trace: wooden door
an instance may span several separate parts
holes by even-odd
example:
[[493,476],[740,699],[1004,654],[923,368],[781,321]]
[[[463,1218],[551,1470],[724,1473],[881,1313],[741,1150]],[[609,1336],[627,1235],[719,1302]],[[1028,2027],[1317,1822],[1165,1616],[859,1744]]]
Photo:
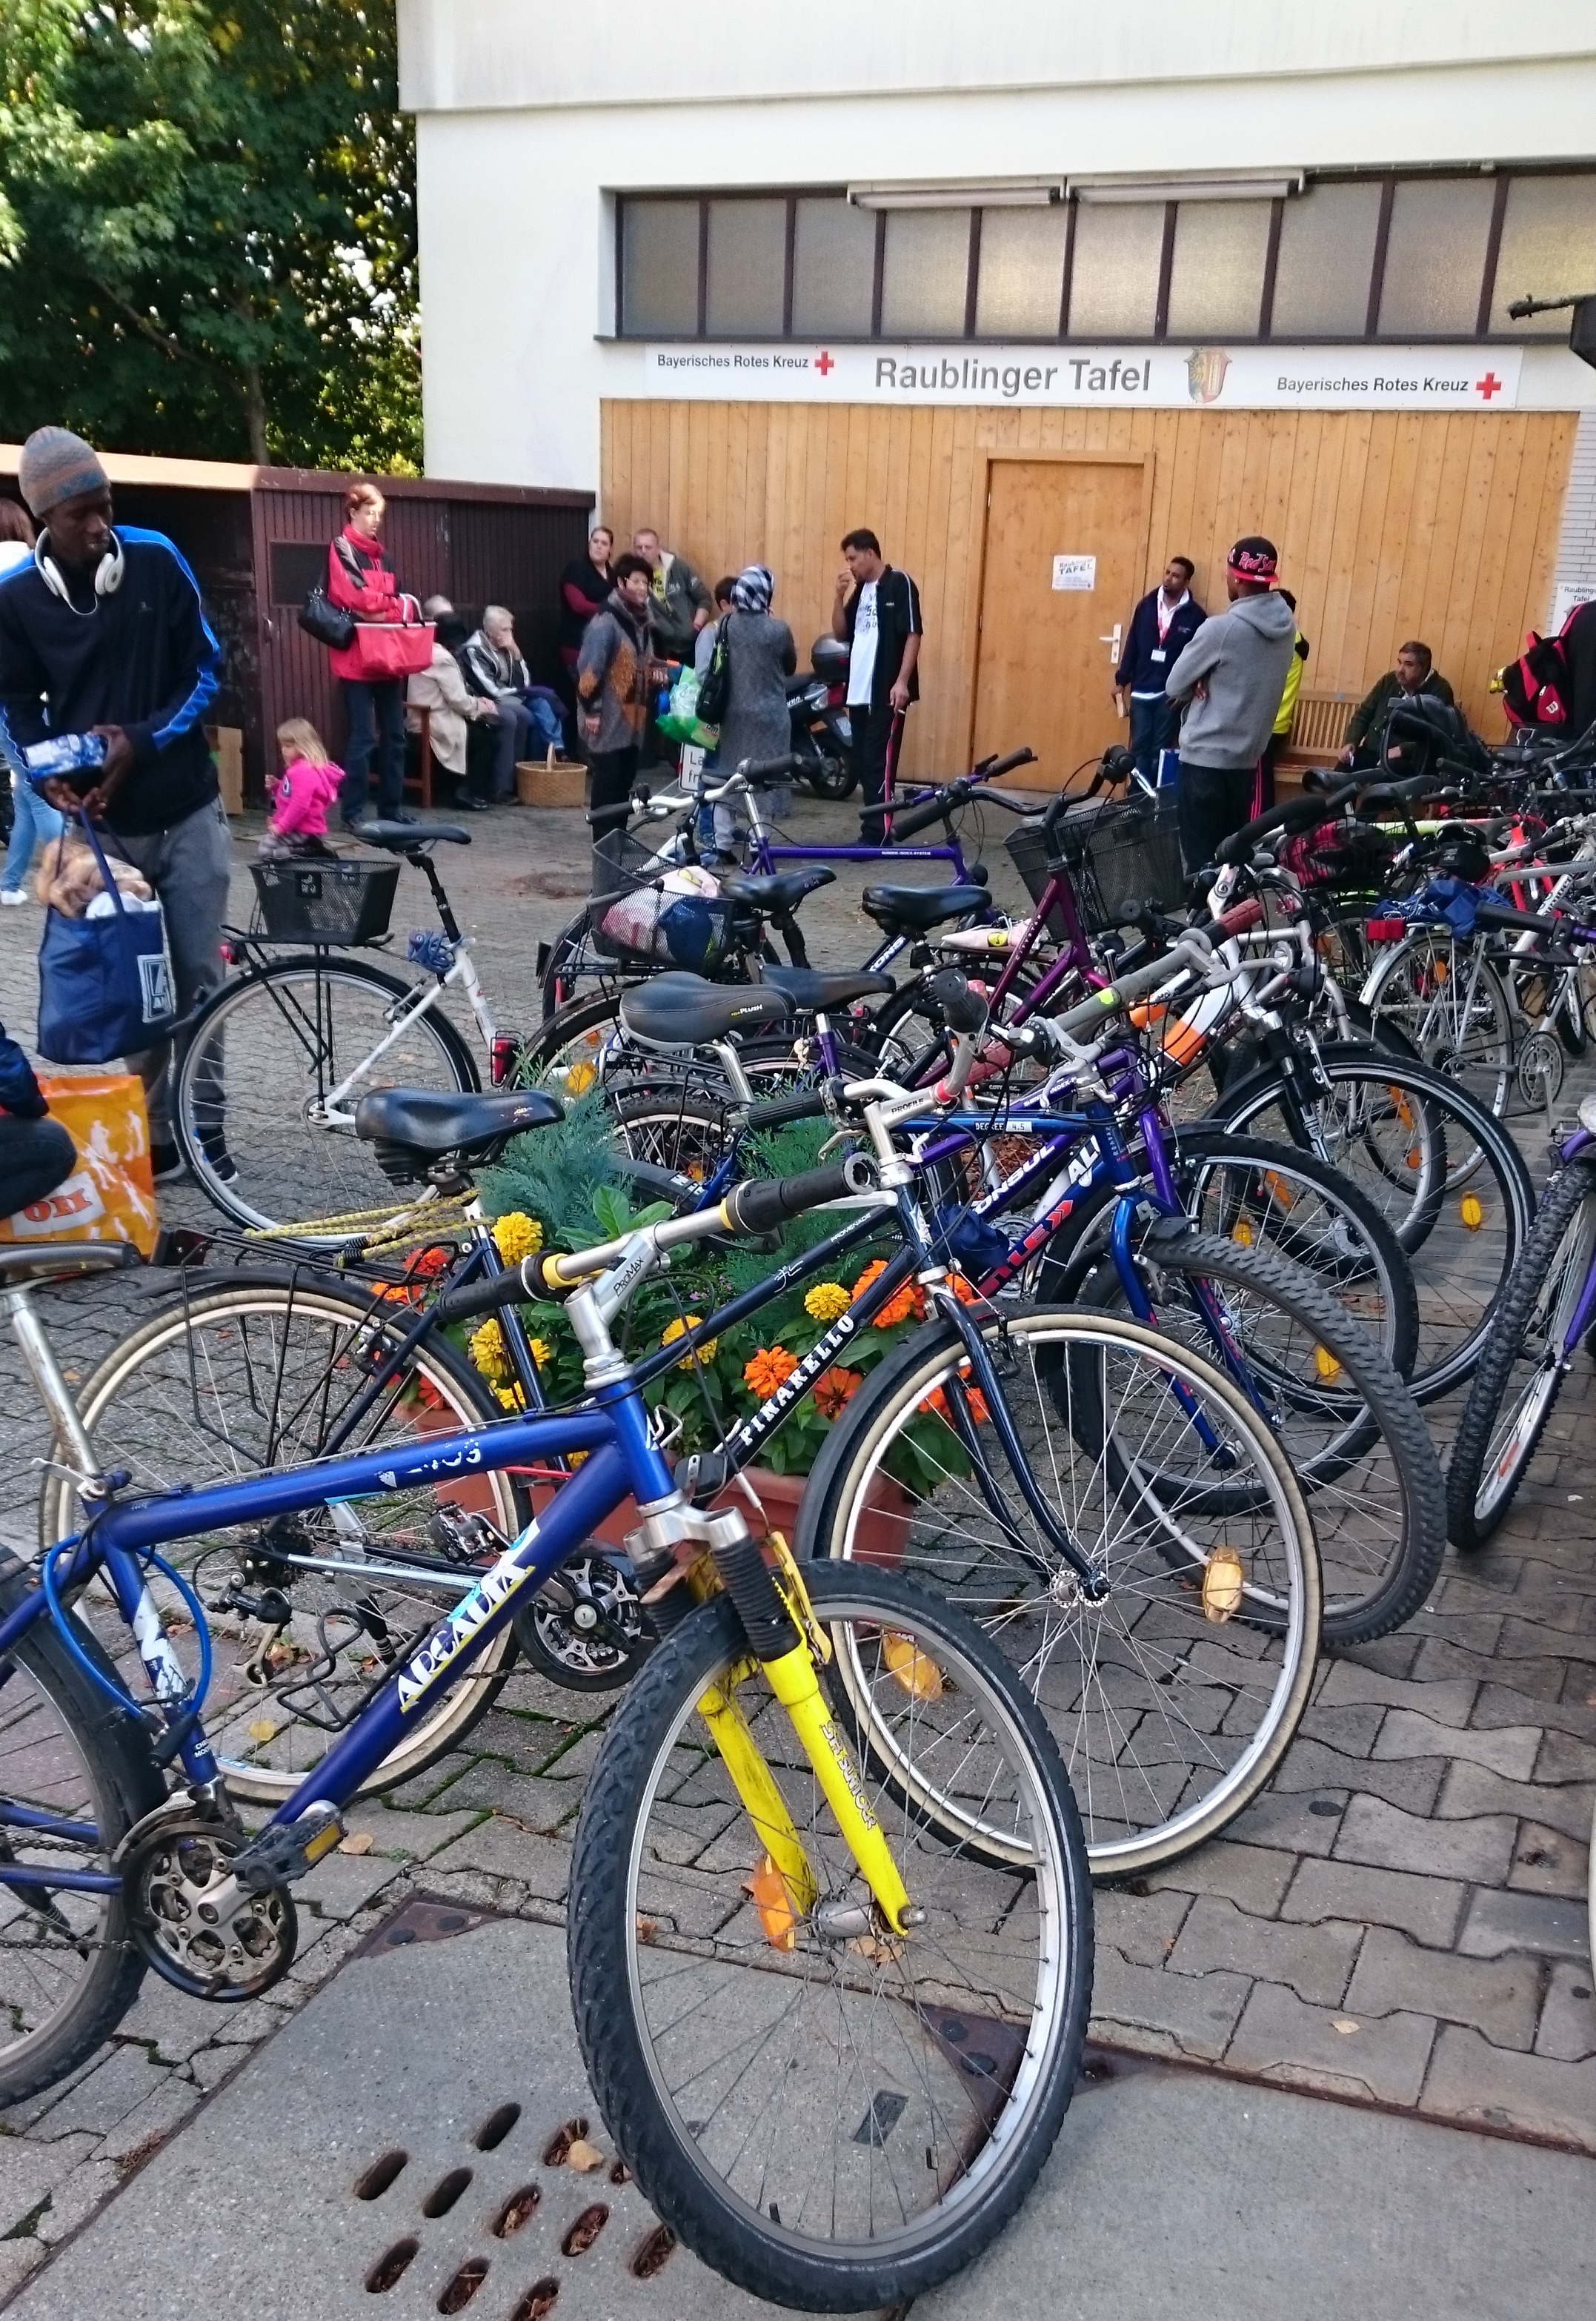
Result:
[[1143,560],[1147,461],[1095,460],[994,460],[990,466],[974,724],[975,758],[1030,745],[1040,763],[1016,778],[1017,787],[1055,789],[1067,786],[1078,769],[1128,730],[1116,715],[1112,688],[1119,643],[1137,598]]

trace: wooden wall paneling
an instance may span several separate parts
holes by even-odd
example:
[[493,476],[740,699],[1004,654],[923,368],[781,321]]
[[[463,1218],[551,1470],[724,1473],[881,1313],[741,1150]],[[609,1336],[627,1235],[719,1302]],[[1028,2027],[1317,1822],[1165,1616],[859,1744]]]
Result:
[[1397,423],[1394,414],[1373,414],[1359,507],[1356,541],[1348,569],[1348,600],[1339,661],[1319,652],[1312,680],[1317,685],[1320,669],[1338,666],[1363,668],[1368,652],[1370,628],[1379,573]]
[[1388,642],[1388,653],[1403,636],[1415,636],[1429,642],[1422,624],[1446,458],[1445,427],[1428,414],[1420,417],[1415,469],[1414,494],[1408,529],[1401,542],[1402,578],[1397,605],[1398,636]]
[[1474,427],[1473,414],[1443,414],[1439,431],[1441,451],[1436,504],[1428,538],[1428,556],[1419,603],[1419,633],[1430,642],[1440,664],[1449,670],[1459,668],[1463,640],[1459,633],[1459,614],[1467,614],[1459,593],[1458,545],[1463,525],[1473,450],[1483,432]]
[[[1493,414],[1486,426],[1476,427],[1461,414],[1449,421],[1449,452],[1454,442],[1461,454],[1459,490],[1455,507],[1444,507],[1432,553],[1430,601],[1435,602],[1438,587],[1442,598],[1434,624],[1441,633],[1449,667],[1474,672],[1470,649],[1478,589],[1486,596],[1495,593],[1495,579],[1483,569],[1491,523],[1495,453],[1501,432]],[[1465,573],[1459,566],[1465,556],[1474,569]]]
[[1391,665],[1394,644],[1401,635],[1401,596],[1404,555],[1419,480],[1422,420],[1420,414],[1394,414],[1392,455],[1383,528],[1375,542],[1376,571],[1365,655],[1365,669],[1376,674]]
[[[1517,605],[1509,596],[1512,518],[1523,473],[1526,429],[1521,414],[1504,414],[1495,430],[1491,496],[1475,558],[1471,620],[1463,664],[1474,678],[1479,670],[1501,666],[1509,654],[1501,639],[1510,629]],[[1492,721],[1483,729],[1494,733],[1506,725],[1495,701],[1492,701]]]
[[1340,667],[1346,660],[1346,638],[1351,602],[1352,577],[1357,559],[1373,414],[1351,414],[1343,433],[1341,462],[1326,568],[1318,615],[1327,661]]

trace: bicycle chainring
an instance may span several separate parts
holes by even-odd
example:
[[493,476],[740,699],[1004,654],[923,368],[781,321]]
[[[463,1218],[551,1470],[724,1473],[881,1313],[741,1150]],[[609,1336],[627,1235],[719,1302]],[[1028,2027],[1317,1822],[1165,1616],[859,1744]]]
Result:
[[651,1645],[639,1602],[625,1571],[601,1553],[593,1553],[564,1565],[552,1582],[519,1610],[513,1625],[518,1648],[531,1665],[558,1683],[580,1691],[619,1688],[632,1677]]
[[122,1864],[131,1936],[134,1945],[163,1979],[191,1996],[222,2004],[242,2003],[276,1984],[295,1960],[298,1921],[292,1898],[285,1888],[274,1887],[263,1893],[235,1893],[223,1916],[213,1898],[231,1882],[232,1861],[247,1842],[244,1834],[195,1814],[157,1822],[123,1856]]

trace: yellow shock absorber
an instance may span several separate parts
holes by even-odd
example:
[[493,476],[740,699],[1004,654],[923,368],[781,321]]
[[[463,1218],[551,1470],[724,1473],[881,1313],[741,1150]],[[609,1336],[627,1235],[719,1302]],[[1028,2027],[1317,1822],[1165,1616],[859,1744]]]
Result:
[[[819,1887],[783,1795],[734,1696],[711,1686],[696,1704],[757,1834],[785,1888],[795,1920],[807,1916],[818,1898]],[[791,1932],[778,1941],[766,1905],[760,1913],[777,1948],[792,1947]]]
[[863,1783],[821,1688],[807,1637],[803,1634],[794,1649],[761,1665],[775,1694],[786,1710],[843,1835],[889,1927],[896,1935],[907,1932],[902,1916],[911,1901],[878,1821],[870,1809]]

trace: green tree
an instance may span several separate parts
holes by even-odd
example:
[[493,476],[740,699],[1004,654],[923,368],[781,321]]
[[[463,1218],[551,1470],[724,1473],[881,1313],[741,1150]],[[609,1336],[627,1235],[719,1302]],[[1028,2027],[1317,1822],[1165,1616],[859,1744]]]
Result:
[[413,126],[399,112],[392,0],[0,0],[0,403],[7,434],[50,423],[71,424],[106,449],[384,469],[418,469],[421,457]]

